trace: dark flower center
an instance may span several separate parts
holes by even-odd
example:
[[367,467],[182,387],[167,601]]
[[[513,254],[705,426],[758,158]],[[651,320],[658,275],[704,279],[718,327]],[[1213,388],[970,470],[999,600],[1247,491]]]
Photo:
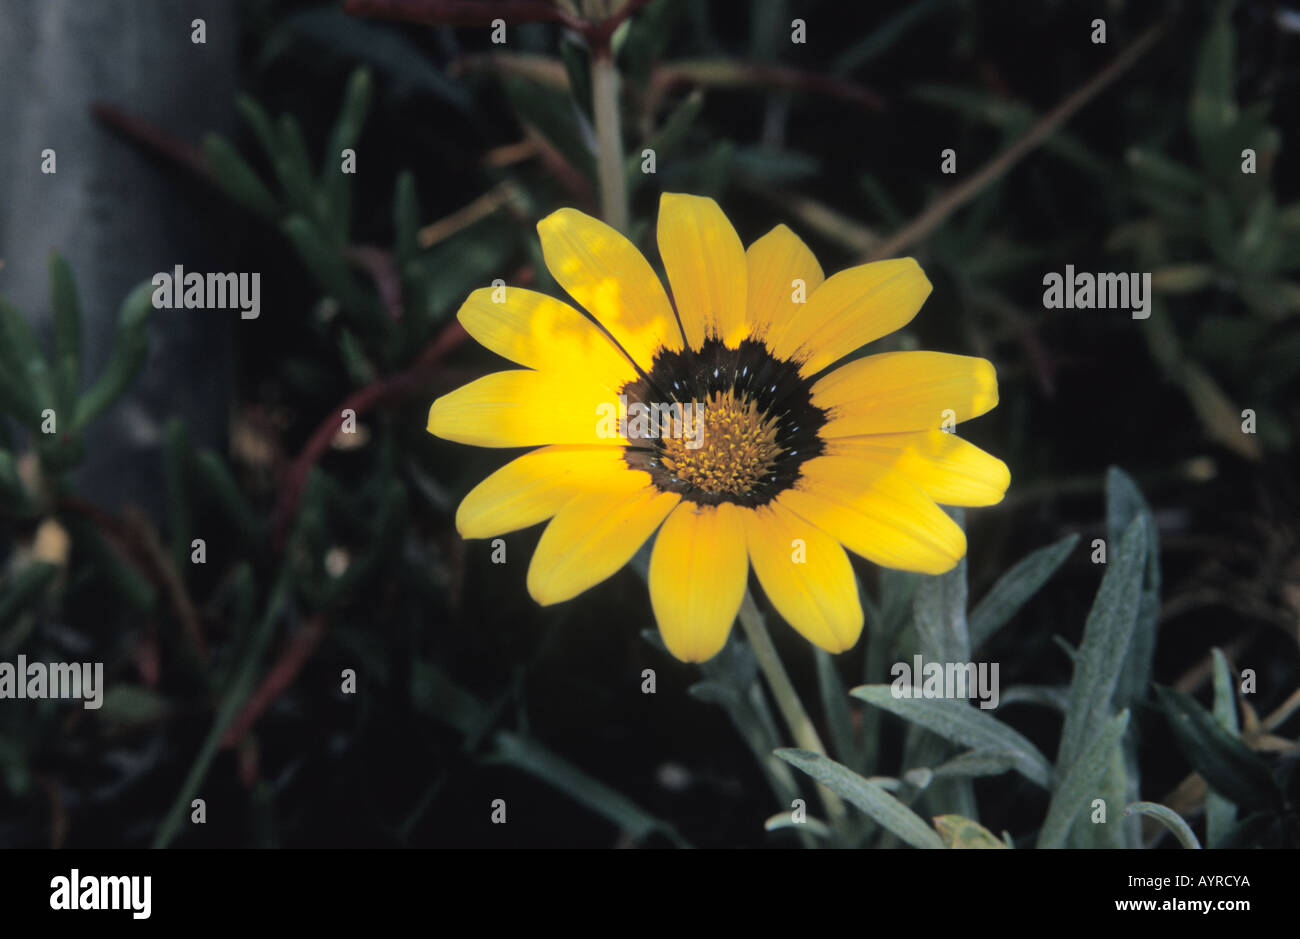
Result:
[[750,507],[766,504],[797,481],[802,462],[824,451],[818,432],[826,422],[826,413],[811,403],[810,383],[799,375],[797,364],[775,358],[761,341],[744,340],[738,348],[728,348],[717,338],[709,338],[700,350],[659,351],[648,374],[622,387],[629,409],[638,404],[662,416],[648,434],[628,434],[632,444],[624,453],[630,467],[649,472],[660,491],[680,493],[685,499],[705,506],[729,502]]

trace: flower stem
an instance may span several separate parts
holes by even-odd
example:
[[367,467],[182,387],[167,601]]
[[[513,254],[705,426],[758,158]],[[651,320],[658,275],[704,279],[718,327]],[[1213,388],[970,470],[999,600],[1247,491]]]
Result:
[[607,46],[594,51],[591,67],[593,110],[598,149],[597,168],[602,212],[605,222],[617,230],[626,232],[628,225],[628,209],[618,95],[618,75],[614,66],[612,53]]
[[[763,617],[747,588],[739,612],[740,622],[785,722],[797,746],[826,756],[826,750],[793,685],[765,626]],[[819,783],[817,789],[828,816],[836,828],[846,818],[846,809],[840,797]]]

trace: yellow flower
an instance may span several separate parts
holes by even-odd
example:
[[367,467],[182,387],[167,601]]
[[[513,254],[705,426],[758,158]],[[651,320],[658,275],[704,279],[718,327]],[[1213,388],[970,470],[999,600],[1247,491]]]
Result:
[[[427,429],[450,440],[486,447],[536,447],[486,478],[463,499],[455,520],[463,538],[487,538],[547,521],[526,576],[529,592],[543,606],[568,600],[617,572],[655,534],[649,569],[650,598],[665,645],[682,661],[705,661],[722,649],[745,592],[750,563],[773,607],[808,640],[834,653],[854,646],[864,623],[857,585],[845,548],[883,566],[935,574],[951,569],[967,551],[963,531],[936,504],[984,506],[1000,501],[1010,481],[1005,463],[940,428],[986,413],[998,402],[995,369],[985,359],[927,351],[891,352],[863,357],[818,376],[837,361],[911,321],[932,288],[914,259],[889,260],[854,267],[826,278],[811,251],[786,226],[778,226],[747,249],[713,199],[664,193],[656,233],[673,300],[639,250],[614,229],[574,209],[559,209],[538,224],[545,261],[556,280],[593,318],[550,296],[519,288],[485,288],[472,293],[457,315],[467,331],[486,347],[524,367],[484,376],[434,401]],[[636,421],[651,405],[663,405],[654,421]]]

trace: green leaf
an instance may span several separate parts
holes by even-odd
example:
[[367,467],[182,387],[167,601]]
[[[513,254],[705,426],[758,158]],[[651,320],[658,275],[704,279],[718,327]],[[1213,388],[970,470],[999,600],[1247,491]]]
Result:
[[1229,799],[1242,811],[1277,808],[1282,802],[1282,792],[1267,764],[1242,741],[1218,723],[1215,718],[1192,698],[1183,692],[1157,685],[1156,690],[1158,700],[1167,717],[1177,743],[1194,768],[1206,781],[1210,788]]
[[648,177],[642,172],[643,150],[648,149],[654,150],[657,169],[661,161],[674,153],[683,143],[687,134],[702,111],[704,102],[703,92],[698,87],[678,104],[641,148],[637,148],[624,160],[629,193],[633,193]]
[[274,222],[280,213],[280,207],[275,197],[229,141],[217,134],[208,134],[203,141],[202,147],[205,160],[223,191],[242,206],[268,222]]
[[987,711],[958,700],[931,698],[897,698],[889,684],[856,687],[849,693],[854,697],[895,714],[956,744],[978,750],[996,751],[1014,755],[1014,768],[1029,780],[1045,788],[1050,785],[1051,765],[1044,755],[1023,735],[998,720]]
[[[1119,468],[1113,466],[1108,469],[1106,483],[1107,517],[1107,535],[1112,544],[1121,542],[1124,530],[1137,518],[1142,518],[1146,529],[1145,566],[1137,614],[1124,667],[1116,687],[1114,702],[1115,708],[1123,708],[1146,698],[1150,683],[1160,606],[1161,576],[1159,556],[1159,531],[1150,509],[1135,482]],[[1130,751],[1129,772],[1136,772],[1135,753]]]
[[1060,779],[1050,802],[1047,816],[1036,843],[1038,848],[1056,848],[1063,847],[1075,819],[1081,811],[1085,811],[1098,795],[1097,786],[1108,766],[1107,754],[1121,742],[1129,721],[1129,712],[1126,710],[1104,721],[1098,731],[1091,735],[1088,745]]
[[269,116],[256,100],[246,95],[241,95],[236,98],[235,105],[241,116],[250,127],[262,148],[266,159],[273,165],[279,149],[277,137]]
[[1070,687],[1069,702],[1056,766],[1058,774],[1068,770],[1088,747],[1089,738],[1097,732],[1110,712],[1112,698],[1123,666],[1137,618],[1140,589],[1145,568],[1147,535],[1145,518],[1138,517],[1131,522],[1109,560],[1105,574],[1084,627],[1083,637],[1074,659],[1074,673]]
[[865,771],[864,756],[853,728],[852,719],[848,705],[849,697],[837,669],[834,656],[815,646],[814,651],[821,698],[835,754],[845,763],[858,772]]
[[1201,845],[1190,827],[1180,815],[1167,807],[1157,803],[1140,801],[1131,804],[1125,808],[1124,815],[1128,816],[1133,812],[1155,818],[1173,833],[1178,842],[1185,848],[1192,849],[1200,849]]
[[57,566],[46,562],[34,562],[8,578],[0,592],[0,631],[7,627],[33,603],[41,597],[45,589],[54,578],[58,570]]
[[16,463],[9,451],[0,449],[0,497],[3,501],[4,508],[13,514],[25,517],[35,512],[35,506],[18,472]]
[[831,71],[843,75],[855,71],[889,49],[917,24],[944,6],[944,0],[923,0],[906,5],[901,11],[884,22],[839,55],[831,65]]
[[877,823],[904,841],[918,848],[938,849],[943,847],[943,842],[922,818],[877,784],[854,773],[846,767],[820,754],[806,750],[790,748],[775,750],[776,756],[799,769],[861,810]]
[[810,833],[824,840],[833,840],[835,836],[834,832],[821,821],[814,817],[808,817],[801,821],[795,821],[792,812],[783,812],[769,817],[764,824],[764,829],[769,832],[786,829],[793,829],[797,831]]
[[246,547],[256,546],[262,539],[267,529],[265,520],[249,506],[242,492],[221,458],[210,450],[204,449],[195,454],[193,466],[200,489],[209,496],[220,509],[223,518],[233,526],[243,540]]
[[1125,159],[1140,184],[1146,183],[1168,191],[1169,197],[1184,196],[1196,196],[1206,188],[1206,181],[1198,172],[1156,151],[1134,146],[1125,152]]
[[41,412],[56,405],[54,387],[47,360],[40,350],[35,333],[25,317],[7,301],[0,299],[0,381],[4,384],[3,399],[7,407],[32,430],[38,429],[41,422]]
[[165,718],[170,710],[170,705],[166,698],[150,688],[134,685],[118,685],[106,691],[100,708],[95,712],[98,719],[130,726],[137,726],[155,723]]
[[596,180],[596,164],[594,150],[594,135],[589,125],[573,107],[569,94],[543,87],[523,77],[508,76],[503,79],[504,90],[522,120],[536,130],[581,174],[588,180]]
[[470,741],[479,737],[488,726],[494,714],[471,693],[458,684],[438,666],[428,662],[417,660],[412,663],[410,682],[410,697],[412,705],[417,711],[454,728]]
[[[1213,649],[1214,695],[1213,715],[1218,725],[1234,737],[1239,736],[1239,730],[1234,683],[1226,658],[1220,648]],[[1236,826],[1237,813],[1235,805],[1228,799],[1212,790],[1206,797],[1206,816],[1207,820],[1206,839],[1209,844],[1216,845]]]
[[324,221],[321,204],[317,200],[312,188],[314,176],[305,140],[300,126],[292,115],[282,114],[275,124],[277,147],[273,162],[291,211],[304,215],[319,223]]
[[394,220],[395,230],[394,259],[401,269],[419,253],[418,233],[420,228],[421,212],[414,176],[409,170],[404,170],[398,176],[394,193]]
[[148,322],[154,308],[152,303],[153,285],[147,282],[136,287],[123,302],[119,314],[113,348],[107,364],[97,380],[78,402],[73,420],[73,430],[81,430],[118,400],[142,368],[147,358],[149,349]]
[[199,790],[217,753],[224,735],[252,691],[260,664],[290,591],[290,566],[286,564],[278,576],[262,619],[242,654],[231,682],[223,697],[212,725],[168,813],[159,827],[153,842],[155,848],[168,847],[178,834],[190,809],[191,802]]
[[54,325],[54,344],[53,357],[57,394],[57,406],[62,413],[72,414],[80,391],[82,342],[81,309],[72,271],[66,260],[56,252],[51,252],[49,268]]
[[566,72],[570,89],[574,102],[588,120],[592,120],[593,115],[592,100],[592,92],[589,56],[584,44],[566,34],[559,43],[559,50]]
[[518,735],[503,731],[493,737],[496,747],[494,760],[512,765],[537,777],[613,823],[632,838],[638,840],[656,832],[663,834],[679,845],[685,845],[671,826],[649,814],[625,796],[571,764],[540,744]]
[[1037,685],[1015,685],[1005,690],[1000,697],[1000,707],[1004,708],[1012,704],[1025,703],[1056,709],[1063,713],[1067,710],[1069,702],[1069,688],[1061,686]]
[[341,171],[342,150],[355,149],[371,103],[373,84],[369,71],[361,67],[353,72],[346,88],[341,109],[331,132],[321,168],[320,186],[324,202],[324,212],[336,243],[343,244],[347,242],[350,229],[350,178]]
[[1231,127],[1238,115],[1234,87],[1235,65],[1235,35],[1225,7],[1221,7],[1203,41],[1198,55],[1189,114],[1192,132],[1203,152],[1214,144],[1216,137]]
[[937,778],[952,776],[968,778],[996,776],[1015,769],[1019,758],[1016,752],[980,749],[963,752],[933,769],[931,774]]
[[970,642],[972,649],[978,649],[1031,599],[1064,562],[1078,542],[1078,534],[1070,534],[1052,544],[1036,550],[1021,560],[998,580],[970,614],[969,621]]
[[304,38],[321,45],[346,61],[366,62],[390,76],[398,91],[415,90],[431,94],[460,111],[470,111],[475,101],[466,89],[450,79],[432,62],[424,49],[387,24],[373,23],[355,16],[345,15],[341,7],[327,6],[303,11],[285,18],[282,26],[262,43],[259,65],[265,66],[281,56],[297,39]]
[[[919,653],[927,659],[937,661],[965,661],[970,658],[971,646],[966,615],[967,593],[965,557],[950,571],[941,575],[923,578],[918,586],[913,602],[913,619]],[[961,525],[960,514],[956,520]]]
[[282,227],[307,269],[323,290],[335,298],[348,313],[361,316],[365,322],[376,325],[387,322],[375,298],[362,287],[339,254],[318,232],[308,219],[300,215],[294,215],[282,222]]

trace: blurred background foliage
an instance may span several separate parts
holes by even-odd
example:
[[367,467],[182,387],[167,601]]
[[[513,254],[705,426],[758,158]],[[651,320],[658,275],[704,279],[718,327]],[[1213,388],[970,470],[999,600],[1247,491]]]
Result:
[[[105,661],[109,692],[98,712],[62,701],[0,704],[0,845],[118,845],[993,845],[1300,844],[1296,709],[1300,709],[1300,499],[1296,479],[1300,400],[1300,208],[1293,140],[1300,103],[1297,16],[1271,3],[880,3],[650,0],[613,34],[632,236],[651,256],[658,192],[688,191],[717,197],[747,243],[782,221],[805,237],[829,272],[884,252],[917,256],[936,288],[916,322],[883,344],[979,354],[997,363],[1002,405],[962,434],[1009,462],[1014,482],[1004,504],[969,513],[970,557],[952,574],[930,579],[857,565],[868,615],[864,643],[843,657],[816,655],[777,620],[772,631],[835,761],[787,749],[741,639],[703,669],[674,662],[656,641],[644,585],[630,568],[571,603],[540,610],[522,588],[537,529],[506,537],[507,564],[492,564],[490,544],[460,541],[451,522],[458,499],[505,455],[436,441],[423,431],[431,398],[498,365],[453,320],[462,299],[496,278],[557,294],[541,260],[534,222],[562,204],[601,212],[588,37],[557,22],[508,22],[506,44],[493,44],[490,26],[434,26],[357,17],[333,1],[245,0],[239,135],[174,142],[170,171],[221,194],[208,225],[236,269],[262,272],[262,317],[233,324],[241,369],[225,452],[195,449],[178,421],[165,430],[166,515],[80,500],[71,475],[85,454],[79,432],[115,402],[147,359],[148,283],[122,302],[116,346],[102,375],[82,375],[76,276],[56,253],[50,267],[53,335],[36,336],[24,312],[0,303],[0,496],[6,564],[0,588],[0,658]],[[997,713],[914,708],[879,691],[892,663],[912,656],[1000,662],[1003,698]],[[1119,311],[1043,309],[1043,275],[1075,270],[1151,272],[1156,295],[1149,321]],[[820,814],[807,773],[862,811],[796,828],[787,809],[799,797]],[[1096,791],[1109,801],[1108,825],[1084,825],[1078,800]],[[209,825],[189,824],[191,799],[206,800]],[[489,824],[495,798],[507,800],[509,824]],[[939,172],[943,149],[956,150],[957,175]],[[340,173],[342,150],[355,150],[357,174]],[[168,129],[137,140],[146,159]],[[1095,538],[1107,541],[1108,565],[1093,563]],[[793,19],[806,23],[807,43],[791,43]],[[1257,434],[1242,433],[1243,409],[1257,415]],[[1106,20],[1106,44],[1091,42],[1096,17]]]

